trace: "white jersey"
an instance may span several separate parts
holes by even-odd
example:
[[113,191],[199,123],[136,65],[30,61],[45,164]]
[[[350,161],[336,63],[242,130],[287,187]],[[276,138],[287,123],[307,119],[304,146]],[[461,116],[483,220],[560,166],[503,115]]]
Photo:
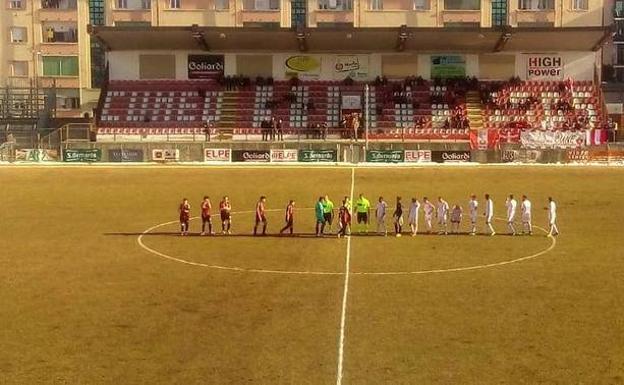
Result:
[[508,199],[506,203],[507,211],[507,220],[510,221],[510,222],[514,220],[516,212],[517,205],[517,201],[514,199]]
[[434,205],[430,202],[428,201],[424,203],[424,212],[426,217],[432,217],[435,209]]
[[421,204],[417,201],[411,204],[409,211],[408,221],[411,223],[415,223],[418,218],[418,214]]
[[376,214],[377,218],[383,218],[386,216],[387,208],[387,203],[384,201],[377,203],[376,210]]
[[446,218],[448,214],[449,208],[449,206],[447,202],[443,200],[438,203],[437,212],[437,214],[439,218]]
[[548,210],[548,214],[549,220],[552,224],[556,220],[557,214],[557,209],[556,205],[554,201],[550,201],[549,203]]
[[471,199],[469,202],[469,212],[472,222],[476,222],[476,220],[478,216],[478,201],[475,199]]
[[493,218],[494,212],[494,205],[492,199],[487,199],[485,205],[486,205],[485,210],[486,221],[490,223]]
[[522,218],[524,222],[530,222],[531,220],[531,202],[527,199],[526,199],[521,203]]

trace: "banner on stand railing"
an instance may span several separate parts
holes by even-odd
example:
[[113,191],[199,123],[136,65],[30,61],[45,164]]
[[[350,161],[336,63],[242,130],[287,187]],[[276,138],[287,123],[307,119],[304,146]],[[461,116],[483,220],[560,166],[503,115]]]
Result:
[[179,159],[179,149],[155,149],[153,150],[152,151],[152,160],[157,161],[178,161]]
[[142,149],[109,149],[108,152],[108,162],[143,162],[144,154]]
[[63,149],[63,162],[97,162],[101,160],[101,149]]
[[337,150],[299,150],[299,162],[337,162]]
[[370,150],[366,152],[366,161],[370,163],[400,163],[404,161],[404,150]]
[[232,150],[223,148],[205,148],[204,151],[204,161],[209,162],[232,162]]
[[535,130],[533,131],[522,131],[520,137],[521,143],[524,148],[533,149],[564,149],[579,148],[585,144],[585,131],[541,131]]
[[15,152],[15,160],[18,161],[41,162],[45,162],[58,161],[58,150],[36,149],[16,149]]
[[432,154],[431,150],[404,150],[404,162],[409,163],[428,163],[432,162]]
[[294,149],[271,149],[270,154],[271,162],[298,162],[298,150]]

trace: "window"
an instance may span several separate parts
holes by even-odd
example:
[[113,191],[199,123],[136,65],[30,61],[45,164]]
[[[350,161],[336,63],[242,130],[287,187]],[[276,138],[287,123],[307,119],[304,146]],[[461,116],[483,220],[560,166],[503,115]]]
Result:
[[430,1],[428,0],[414,0],[413,3],[413,9],[416,10],[429,10],[430,8]]
[[215,9],[218,10],[225,10],[229,9],[229,0],[215,0]]
[[117,9],[127,9],[128,7],[127,0],[117,0]]
[[170,4],[169,4],[171,9],[180,9],[181,7],[181,0],[170,0]]
[[10,32],[11,42],[14,43],[23,43],[27,41],[27,37],[26,28],[22,27],[11,27]]
[[151,9],[151,0],[142,0],[141,3],[141,5],[142,9],[147,10]]
[[23,9],[23,4],[22,0],[9,0],[8,5],[10,9]]
[[43,76],[78,76],[78,58],[74,56],[47,56],[43,58]]
[[353,0],[319,0],[319,8],[324,10],[328,9],[331,10],[353,10]]
[[20,77],[24,77],[28,76],[28,62],[24,61],[13,61],[10,66],[11,68],[11,76]]
[[491,9],[492,17],[492,26],[504,26],[508,24],[507,19],[507,0],[492,0],[492,11]]
[[572,9],[575,10],[588,10],[588,0],[572,0]]
[[480,10],[480,0],[444,0],[444,10]]
[[524,10],[554,10],[554,0],[519,0],[519,9]]
[[371,0],[370,7],[371,10],[383,10],[383,1],[381,0]]

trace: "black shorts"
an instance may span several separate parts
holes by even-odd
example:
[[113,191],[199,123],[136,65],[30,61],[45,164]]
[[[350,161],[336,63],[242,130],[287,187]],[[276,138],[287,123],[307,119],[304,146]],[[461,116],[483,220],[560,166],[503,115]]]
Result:
[[227,212],[222,211],[220,214],[221,218],[221,221],[224,221],[232,219],[230,218],[230,214],[231,213]]
[[202,215],[202,223],[211,223],[211,215]]
[[333,221],[333,216],[331,212],[327,213],[324,213],[324,220],[325,222],[330,224],[331,225]]
[[360,223],[365,222],[363,223],[368,223],[368,214],[366,213],[362,213],[358,212],[357,215],[357,222]]

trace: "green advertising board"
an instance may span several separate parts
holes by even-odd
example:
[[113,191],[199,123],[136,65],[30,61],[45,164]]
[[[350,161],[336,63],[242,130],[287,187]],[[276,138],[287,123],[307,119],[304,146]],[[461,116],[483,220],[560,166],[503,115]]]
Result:
[[431,78],[440,78],[444,79],[447,78],[466,77],[466,62],[464,57],[460,55],[431,55]]
[[404,150],[370,150],[366,152],[366,161],[370,163],[400,163],[404,161]]
[[337,162],[337,150],[299,150],[299,162]]
[[97,162],[101,160],[101,149],[63,149],[63,162]]

